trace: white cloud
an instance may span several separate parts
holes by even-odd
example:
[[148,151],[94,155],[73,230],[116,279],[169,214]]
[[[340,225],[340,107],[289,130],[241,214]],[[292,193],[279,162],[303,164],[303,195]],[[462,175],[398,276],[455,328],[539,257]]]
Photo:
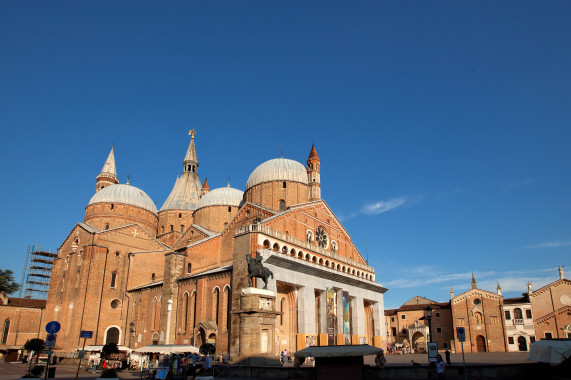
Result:
[[524,186],[529,184],[533,182],[533,178],[529,177],[527,179],[520,181],[513,181],[507,182],[503,184],[503,191],[506,192],[518,187]]
[[556,242],[546,242],[535,245],[528,246],[525,248],[533,248],[531,249],[538,248],[556,248],[560,247],[569,246],[571,245],[571,241],[561,242],[560,240],[559,242],[555,241]]
[[377,215],[386,212],[404,205],[406,201],[404,197],[395,198],[386,200],[378,201],[373,203],[367,204],[362,209],[363,213],[371,215]]
[[[452,273],[440,273],[426,266],[422,266],[415,268],[408,268],[407,272],[411,275],[409,276],[393,280],[384,283],[385,286],[390,289],[421,287],[432,284],[447,283],[451,285],[452,282],[459,281],[469,285],[472,277],[472,272]],[[496,273],[493,271],[489,271],[485,272],[474,272],[475,279],[488,277]]]

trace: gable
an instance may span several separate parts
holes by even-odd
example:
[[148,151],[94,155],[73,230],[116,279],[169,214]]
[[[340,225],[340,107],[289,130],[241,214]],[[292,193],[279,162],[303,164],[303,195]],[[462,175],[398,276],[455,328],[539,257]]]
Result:
[[423,297],[417,296],[416,296],[404,303],[403,302],[403,306],[416,305],[423,304],[431,304],[436,302],[434,301]]
[[315,241],[318,227],[326,231],[327,239],[325,250],[329,251],[333,251],[338,255],[351,259],[359,263],[367,265],[363,257],[354,244],[349,234],[339,220],[328,206],[323,200],[316,201],[290,207],[286,211],[266,219],[261,223],[275,230],[286,234],[304,243],[309,242],[317,250],[319,249]]
[[177,250],[195,242],[205,239],[212,236],[216,236],[216,233],[208,230],[196,224],[191,224],[176,242],[172,246],[173,250]]
[[480,289],[471,289],[455,297],[451,300],[451,304],[455,304],[468,299],[479,297],[483,299],[484,298],[492,299],[498,301],[498,302],[502,300],[502,296],[495,293]]

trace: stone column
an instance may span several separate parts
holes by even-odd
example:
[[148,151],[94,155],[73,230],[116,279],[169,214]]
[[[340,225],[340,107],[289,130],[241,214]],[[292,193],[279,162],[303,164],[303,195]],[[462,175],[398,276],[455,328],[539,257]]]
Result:
[[315,298],[314,291],[313,287],[306,286],[299,288],[298,297],[298,332],[306,334],[315,334]]
[[365,322],[364,303],[362,297],[351,297],[351,314],[352,330],[352,334],[354,335],[365,336]]

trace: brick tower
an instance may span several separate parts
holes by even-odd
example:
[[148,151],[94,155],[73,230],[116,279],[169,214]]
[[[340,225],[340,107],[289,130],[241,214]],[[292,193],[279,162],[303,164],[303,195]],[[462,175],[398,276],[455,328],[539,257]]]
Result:
[[313,144],[307,161],[308,178],[309,180],[310,192],[309,201],[313,201],[321,199],[320,180],[320,159],[315,148]]

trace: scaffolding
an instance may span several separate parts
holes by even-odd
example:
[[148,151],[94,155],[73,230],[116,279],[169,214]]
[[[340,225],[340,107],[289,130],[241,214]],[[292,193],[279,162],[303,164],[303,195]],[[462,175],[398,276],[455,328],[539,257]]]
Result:
[[47,299],[53,263],[54,259],[57,257],[57,253],[42,250],[38,245],[28,246],[25,266],[20,289],[20,297],[38,299]]

